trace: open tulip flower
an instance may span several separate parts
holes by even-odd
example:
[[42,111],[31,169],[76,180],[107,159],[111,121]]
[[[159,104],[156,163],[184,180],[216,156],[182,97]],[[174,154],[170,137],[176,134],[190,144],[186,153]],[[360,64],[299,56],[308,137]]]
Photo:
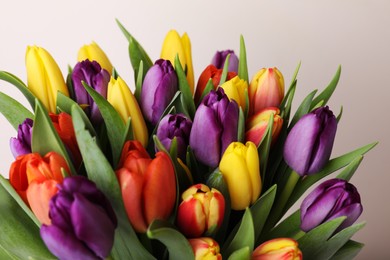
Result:
[[91,42],[93,43],[82,46],[79,50],[77,59],[80,63],[81,62],[85,60],[94,61],[98,62],[103,69],[105,69],[111,76],[112,70],[113,72],[113,67],[110,61],[107,56],[104,52],[96,42]]
[[277,238],[265,242],[257,247],[254,251],[252,255],[252,260],[299,260],[303,259],[302,253],[298,246],[298,242],[290,238]]

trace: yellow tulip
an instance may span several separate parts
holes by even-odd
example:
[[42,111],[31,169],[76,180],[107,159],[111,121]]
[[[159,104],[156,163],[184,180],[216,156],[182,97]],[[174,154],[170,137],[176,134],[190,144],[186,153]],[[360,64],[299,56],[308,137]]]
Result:
[[168,60],[173,64],[177,54],[179,56],[180,62],[183,68],[187,74],[187,80],[191,89],[191,93],[194,93],[194,75],[192,61],[191,46],[191,42],[186,32],[181,38],[178,32],[174,30],[170,30],[166,36],[164,40],[160,57],[163,59]]
[[93,42],[91,44],[81,47],[78,53],[78,61],[80,62],[84,60],[88,59],[92,62],[94,60],[98,62],[103,69],[107,70],[110,74],[111,75],[113,68],[113,67],[110,61],[107,56],[104,52],[98,45],[97,43]]
[[56,100],[58,91],[67,96],[70,96],[62,74],[57,64],[51,55],[43,48],[35,46],[28,46],[25,59],[27,72],[27,85],[30,90],[43,104],[49,111],[55,113],[56,111]]
[[135,139],[142,143],[143,146],[146,147],[148,140],[148,131],[141,111],[136,99],[125,82],[119,77],[115,80],[112,76],[108,85],[107,98],[108,102],[113,106],[120,115],[124,122],[126,122],[130,116],[131,118],[131,124],[133,131]]
[[248,90],[248,84],[245,80],[241,79],[237,76],[235,76],[235,77],[227,81],[220,86],[220,87],[224,89],[225,94],[229,97],[230,100],[235,100],[241,108],[242,108],[244,112],[246,108],[246,97],[245,97]]
[[260,165],[259,161],[257,148],[253,142],[247,142],[246,145],[239,142],[232,142],[227,148],[223,155],[219,165],[219,168],[227,184],[231,200],[231,208],[235,210],[243,210],[257,200],[261,191],[261,182],[259,166]]

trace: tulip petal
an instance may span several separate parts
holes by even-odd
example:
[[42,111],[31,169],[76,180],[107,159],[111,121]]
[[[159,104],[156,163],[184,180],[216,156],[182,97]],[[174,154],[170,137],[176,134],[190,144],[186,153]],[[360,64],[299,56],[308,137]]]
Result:
[[350,226],[358,219],[361,214],[363,210],[363,208],[361,204],[359,203],[354,203],[344,208],[335,214],[330,218],[328,219],[331,220],[342,216],[346,216],[347,217],[341,225],[337,228],[336,232]]
[[15,158],[21,155],[31,153],[31,145],[29,146],[24,142],[14,137],[10,139],[10,149],[14,157]]
[[198,237],[202,235],[206,228],[206,216],[201,202],[195,198],[191,198],[181,203],[178,209],[177,224],[182,233],[187,237]]

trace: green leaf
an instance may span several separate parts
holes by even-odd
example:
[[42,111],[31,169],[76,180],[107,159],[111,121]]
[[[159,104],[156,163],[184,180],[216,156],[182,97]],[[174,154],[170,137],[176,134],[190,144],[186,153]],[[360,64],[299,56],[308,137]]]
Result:
[[319,94],[312,102],[311,108],[314,108],[319,102],[324,101],[323,105],[325,105],[328,101],[336,88],[337,85],[340,77],[341,71],[341,66],[339,66],[336,72],[336,73],[331,81],[328,85],[324,90],[324,91]]
[[283,100],[280,106],[280,112],[281,116],[285,122],[288,122],[290,117],[291,108],[295,92],[297,83],[297,81],[294,81],[294,82],[290,87]]
[[219,85],[220,86],[224,83],[225,83],[227,78],[228,72],[228,68],[229,64],[230,54],[228,54],[225,60],[224,66],[223,69],[220,80]]
[[203,91],[200,99],[198,103],[198,105],[199,105],[205,96],[212,90],[214,90],[214,86],[211,78],[210,78],[207,83]]
[[243,248],[239,249],[235,251],[229,256],[228,260],[250,260],[251,258],[251,252],[248,246]]
[[344,179],[344,180],[348,181],[351,179],[355,172],[358,168],[364,157],[362,154],[361,156],[357,156],[353,161],[346,166],[340,174],[338,174],[336,178]]
[[139,70],[136,79],[136,85],[134,95],[139,103],[140,101],[142,88],[143,80],[143,62],[141,59],[139,66]]
[[295,237],[295,235],[301,232],[300,227],[301,220],[300,219],[300,210],[297,210],[292,214],[285,219],[275,227],[267,234],[264,234],[264,237],[261,237],[260,243],[274,238],[283,237]]
[[240,36],[240,52],[239,59],[238,74],[239,78],[249,82],[248,70],[247,61],[246,49],[245,44],[244,38],[241,34]]
[[26,98],[30,104],[32,109],[35,109],[35,97],[32,93],[24,83],[24,82],[14,75],[8,72],[4,71],[0,71],[0,80],[3,80],[8,82],[17,87]]
[[364,244],[351,240],[350,240],[345,244],[337,251],[335,255],[332,256],[331,260],[351,260],[355,258],[364,246]]
[[343,106],[341,106],[340,111],[336,119],[337,119],[337,123],[338,122],[340,121],[343,114]]
[[296,68],[292,77],[292,78],[290,85],[290,89],[292,85],[296,84],[298,74],[301,66],[301,62],[299,62]]
[[191,118],[193,118],[196,110],[190,87],[188,83],[187,79],[180,62],[179,57],[177,54],[175,57],[175,69],[178,79],[179,90],[181,91],[184,103],[183,105],[185,108],[186,106],[188,111]]
[[243,111],[241,107],[239,107],[238,127],[238,133],[237,140],[240,142],[245,143],[245,116]]
[[258,147],[258,153],[260,164],[260,172],[263,184],[265,181],[266,172],[268,161],[269,155],[272,139],[272,134],[274,119],[274,115],[271,113],[265,133]]
[[297,121],[304,115],[310,112],[310,108],[312,101],[313,98],[317,91],[318,90],[314,90],[305,98],[298,108],[289,126],[290,129],[294,126]]
[[176,230],[173,225],[165,221],[159,220],[154,220],[147,230],[147,236],[151,239],[156,239],[163,243],[167,248],[169,252],[169,259],[171,260],[194,259],[194,254],[191,246],[188,241],[183,234]]
[[19,125],[23,123],[23,121],[27,118],[33,118],[34,116],[33,114],[17,101],[9,96],[1,92],[0,93],[0,111],[9,122],[14,128],[16,130],[17,130]]

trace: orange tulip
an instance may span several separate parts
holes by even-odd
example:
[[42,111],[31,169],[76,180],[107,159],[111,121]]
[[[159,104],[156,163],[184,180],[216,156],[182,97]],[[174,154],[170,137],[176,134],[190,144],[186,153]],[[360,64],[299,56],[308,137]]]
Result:
[[56,185],[63,182],[63,176],[61,170],[62,169],[69,173],[69,169],[65,159],[55,152],[50,152],[43,157],[42,157],[37,153],[32,153],[20,156],[12,163],[9,174],[10,178],[10,183],[25,202],[31,209],[41,223],[50,225],[51,221],[48,214],[49,212],[49,202],[51,197],[55,195],[58,189]]

